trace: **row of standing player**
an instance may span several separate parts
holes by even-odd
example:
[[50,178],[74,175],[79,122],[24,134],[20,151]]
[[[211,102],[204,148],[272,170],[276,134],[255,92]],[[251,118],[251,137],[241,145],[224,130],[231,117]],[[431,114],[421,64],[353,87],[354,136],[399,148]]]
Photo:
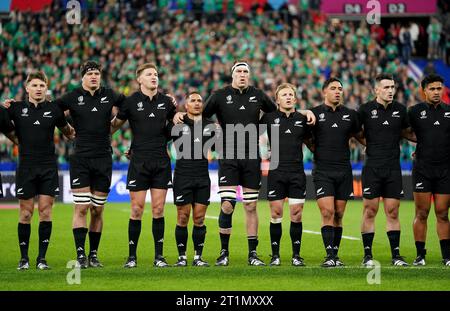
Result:
[[[188,114],[176,113],[172,99],[158,92],[158,75],[156,66],[147,63],[139,67],[136,74],[141,90],[126,98],[100,86],[101,68],[96,62],[87,62],[82,67],[82,86],[58,99],[55,105],[45,101],[46,77],[30,76],[27,80],[28,100],[14,104],[8,110],[16,128],[20,152],[20,161],[17,174],[17,192],[21,208],[18,230],[21,255],[19,269],[29,268],[28,247],[33,197],[38,194],[40,215],[38,269],[48,269],[45,257],[51,231],[50,211],[57,188],[57,168],[50,155],[54,155],[53,141],[43,134],[41,139],[25,140],[44,125],[48,133],[58,126],[65,135],[75,140],[75,152],[70,161],[70,173],[75,205],[73,227],[78,262],[81,268],[102,266],[97,256],[102,226],[102,214],[111,179],[110,135],[128,119],[133,135],[127,184],[131,200],[131,215],[129,223],[129,257],[124,267],[135,267],[137,263],[136,251],[147,189],[152,193],[153,233],[155,244],[155,267],[169,266],[163,256],[164,224],[164,206],[167,188],[171,185],[170,163],[166,150],[168,124],[184,122],[191,128],[203,116],[207,118],[215,114],[222,128],[228,124],[268,124],[269,137],[274,126],[279,128],[280,159],[278,168],[269,172],[268,196],[272,213],[270,229],[272,252],[271,265],[280,265],[279,250],[283,201],[288,197],[291,212],[292,264],[298,266],[304,265],[300,252],[302,228],[301,215],[305,194],[305,181],[302,163],[301,145],[304,141],[315,153],[314,183],[322,218],[322,235],[327,255],[322,265],[326,267],[344,265],[337,255],[342,234],[342,219],[346,201],[352,197],[351,167],[349,160],[348,140],[352,135],[367,146],[368,159],[363,171],[364,205],[362,232],[365,253],[363,265],[373,265],[371,247],[374,234],[374,218],[378,209],[379,197],[383,197],[388,220],[388,233],[394,265],[407,265],[399,253],[400,230],[398,210],[402,190],[399,166],[399,140],[402,135],[418,142],[414,179],[420,186],[415,188],[416,210],[414,229],[418,254],[414,264],[425,264],[425,247],[426,219],[430,206],[430,196],[434,194],[439,236],[445,266],[449,264],[448,199],[448,131],[447,107],[441,103],[443,79],[439,77],[427,77],[422,83],[428,102],[414,106],[429,111],[429,117],[417,108],[410,111],[411,128],[404,107],[394,102],[395,85],[392,77],[381,75],[376,82],[376,100],[361,107],[359,113],[342,106],[342,83],[336,79],[328,79],[323,86],[324,104],[309,111],[295,112],[295,88],[285,83],[277,89],[276,98],[279,108],[260,90],[249,85],[250,68],[246,62],[237,62],[232,69],[232,85],[217,91],[208,99],[203,110],[201,95],[195,92],[187,96]],[[258,222],[256,207],[260,182],[260,159],[223,159],[219,161],[219,191],[222,201],[219,222],[221,253],[215,265],[229,265],[228,247],[237,185],[243,185],[243,201],[246,214],[250,265],[265,265],[256,254]],[[193,237],[195,250],[194,265],[209,265],[201,257],[206,231],[204,218],[209,199],[209,179],[207,175],[207,159],[199,161],[177,160],[174,179],[174,197],[178,213],[175,235],[179,253],[178,266],[186,265],[187,224],[192,207],[194,222]],[[87,258],[84,248],[87,231],[86,216],[89,209],[92,215],[89,231],[90,252]],[[68,125],[58,111],[48,112],[56,107],[71,114],[75,130]],[[36,166],[43,156],[47,161],[47,172]],[[443,152],[427,141],[429,137],[440,141]],[[240,148],[249,149],[247,140],[243,145],[232,145],[235,152]],[[429,165],[435,166],[438,162],[443,165],[429,174]],[[430,128],[423,120],[434,121]],[[412,122],[416,112],[419,122]],[[260,111],[267,113],[259,120]],[[110,122],[112,110],[116,117]],[[315,124],[310,129],[305,123]]]

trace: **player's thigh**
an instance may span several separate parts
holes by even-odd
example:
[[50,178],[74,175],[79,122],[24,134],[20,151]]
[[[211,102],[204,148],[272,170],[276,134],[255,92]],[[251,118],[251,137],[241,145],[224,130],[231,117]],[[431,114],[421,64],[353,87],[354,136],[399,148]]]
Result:
[[[331,197],[333,201],[336,193],[334,184],[334,180],[330,177],[331,172],[324,171],[322,170],[314,169],[313,172],[313,182],[315,189],[316,199],[318,200],[324,198],[329,198]],[[322,202],[324,201],[323,199]]]
[[92,159],[90,168],[91,172],[91,188],[93,192],[96,191],[103,193],[109,193],[111,184],[112,172],[112,158],[110,156],[106,157]]
[[[172,179],[171,164],[169,159],[165,159],[163,160],[159,160],[155,161],[151,164],[152,168],[150,169],[151,179],[150,184],[150,188],[163,189],[167,190],[173,186]],[[145,166],[150,166],[147,161]]]
[[33,198],[37,194],[39,183],[38,174],[39,168],[24,167],[19,164],[16,170],[16,197],[20,200],[27,200]]
[[345,201],[354,199],[353,190],[353,178],[352,171],[353,170],[349,169],[341,172],[339,178],[336,179],[334,184],[336,189],[335,196],[335,200]]
[[193,203],[201,205],[208,206],[210,202],[210,193],[211,185],[210,181],[209,176],[205,176],[203,177],[199,177],[195,178],[194,183],[195,185],[193,189]]
[[450,195],[450,169],[436,169],[436,175],[433,181],[432,193],[439,194]]
[[269,202],[283,200],[288,196],[289,187],[288,182],[290,181],[286,179],[286,173],[278,170],[270,170],[268,174],[267,181],[267,198]]
[[377,174],[377,169],[370,167],[364,166],[362,170],[361,177],[363,192],[363,198],[371,200],[371,199],[378,198],[382,195],[383,185],[384,179]]
[[219,179],[218,184],[219,182],[219,187],[223,187],[238,186],[239,184],[240,174],[239,176],[238,160],[232,159],[220,159],[219,162],[219,172],[218,177]]
[[240,183],[243,188],[247,188],[255,190],[259,190],[261,185],[261,159],[249,159],[247,160],[240,160],[239,166],[240,174]]
[[90,173],[91,175],[90,169],[89,158],[81,157],[73,154],[70,158],[70,166],[69,173],[70,171],[71,188],[72,190],[76,189],[89,188],[91,187],[90,180]]
[[127,178],[127,189],[131,192],[135,192],[146,191],[150,188],[151,178],[151,173],[153,172],[148,171],[147,167],[145,167],[145,161],[133,157],[130,162],[128,167]]
[[39,170],[37,190],[37,195],[43,195],[53,197],[59,195],[59,181],[58,170],[56,166],[54,167],[42,168]]
[[299,204],[303,205],[305,201],[306,195],[306,176],[303,170],[294,170],[288,174],[289,179],[288,186],[288,192],[287,196],[290,202],[289,205],[299,205]]
[[399,200],[404,197],[404,193],[403,186],[401,170],[400,170],[394,169],[396,170],[389,170],[389,172],[385,179],[381,196],[386,199],[386,198],[390,199]]
[[174,203],[178,206],[182,206],[187,204],[191,205],[194,202],[193,191],[192,177],[182,175],[175,173],[173,183],[173,189]]

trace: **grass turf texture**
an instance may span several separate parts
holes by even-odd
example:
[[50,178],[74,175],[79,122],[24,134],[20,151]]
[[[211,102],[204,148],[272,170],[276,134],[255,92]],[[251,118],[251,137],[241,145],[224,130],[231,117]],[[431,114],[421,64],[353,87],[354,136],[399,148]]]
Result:
[[[37,249],[38,211],[33,218],[30,245],[30,271],[16,271],[20,254],[17,239],[18,210],[0,210],[0,226],[2,230],[0,237],[1,252],[0,261],[0,290],[278,290],[450,290],[450,269],[442,266],[439,243],[435,228],[436,220],[432,211],[429,216],[427,246],[427,267],[392,267],[390,261],[390,247],[385,231],[385,217],[381,206],[377,220],[373,250],[375,259],[381,263],[381,284],[369,285],[366,280],[367,273],[371,270],[360,267],[363,251],[361,240],[342,239],[339,255],[347,267],[327,269],[319,267],[325,255],[321,235],[303,232],[301,255],[305,258],[306,267],[294,267],[290,266],[291,248],[289,233],[289,210],[285,207],[281,248],[282,267],[252,267],[247,265],[247,242],[245,230],[245,217],[242,204],[238,204],[233,219],[233,232],[230,243],[230,267],[213,267],[220,250],[217,219],[220,204],[211,204],[207,213],[207,234],[203,257],[213,266],[206,268],[202,267],[170,268],[160,269],[152,266],[154,248],[151,230],[151,212],[147,204],[138,249],[138,268],[129,270],[122,267],[128,254],[127,235],[129,212],[129,204],[107,204],[104,217],[104,229],[100,246],[99,257],[105,268],[81,270],[81,285],[67,285],[66,276],[70,270],[66,268],[66,263],[76,257],[71,226],[72,216],[72,205],[58,204],[53,209],[53,230],[47,258],[52,270],[39,272],[34,268]],[[414,202],[403,201],[400,210],[402,230],[400,250],[410,264],[416,255],[412,230]],[[270,250],[269,225],[270,214],[268,202],[263,201],[257,204],[260,222],[258,254],[268,265]],[[171,265],[176,261],[177,255],[174,233],[176,218],[176,210],[173,204],[167,204],[165,214],[165,237],[164,254]],[[359,238],[362,207],[361,201],[349,202],[344,218],[344,235]],[[320,232],[320,216],[315,201],[305,203],[303,218],[304,230]],[[189,227],[188,258],[192,263],[193,250],[191,223]]]

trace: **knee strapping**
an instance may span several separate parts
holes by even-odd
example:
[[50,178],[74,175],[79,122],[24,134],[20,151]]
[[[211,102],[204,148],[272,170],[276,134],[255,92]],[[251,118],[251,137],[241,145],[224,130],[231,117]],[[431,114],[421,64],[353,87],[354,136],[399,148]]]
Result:
[[89,192],[82,193],[80,192],[78,193],[73,193],[73,203],[76,204],[90,204],[91,202],[91,193]]
[[104,196],[92,195],[91,198],[92,205],[97,207],[104,206],[107,200],[107,196]]
[[231,229],[232,227],[232,215],[233,213],[228,214],[224,213],[221,209],[219,216],[218,222],[219,224],[219,228],[224,229]]
[[249,191],[247,192],[243,192],[243,203],[249,203],[257,201],[259,193],[259,191]]

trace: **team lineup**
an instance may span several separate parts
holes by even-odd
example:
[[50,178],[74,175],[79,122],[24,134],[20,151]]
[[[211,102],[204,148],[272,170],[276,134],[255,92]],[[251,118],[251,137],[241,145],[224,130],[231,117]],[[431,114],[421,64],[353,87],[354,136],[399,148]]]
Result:
[[[425,101],[408,108],[394,100],[396,88],[394,78],[387,74],[380,74],[373,80],[375,99],[360,106],[358,111],[344,107],[343,83],[337,78],[328,78],[322,85],[323,103],[309,110],[296,110],[297,98],[296,87],[288,83],[279,84],[275,93],[275,102],[261,90],[250,85],[251,67],[246,61],[236,61],[231,68],[232,84],[214,92],[204,101],[202,95],[194,90],[186,95],[185,104],[186,112],[178,112],[174,99],[158,90],[158,68],[150,62],[139,66],[135,75],[141,89],[127,97],[101,85],[102,66],[94,61],[87,61],[80,67],[82,82],[80,87],[51,102],[46,99],[48,80],[43,72],[37,71],[29,74],[25,82],[27,97],[23,102],[6,101],[0,111],[0,131],[19,146],[19,161],[16,173],[16,192],[20,208],[18,231],[20,253],[19,270],[29,270],[30,261],[28,252],[35,196],[38,204],[39,220],[39,249],[35,268],[42,270],[51,269],[45,258],[52,231],[52,210],[55,196],[59,194],[58,171],[53,137],[56,126],[69,139],[74,141],[75,149],[70,158],[70,176],[74,207],[72,227],[79,268],[102,267],[98,254],[103,224],[103,212],[110,188],[112,172],[111,135],[128,121],[132,132],[132,144],[127,154],[130,160],[127,179],[131,208],[128,230],[129,255],[123,267],[134,268],[138,266],[137,252],[147,191],[151,192],[152,229],[154,244],[154,267],[169,267],[163,253],[165,228],[164,211],[167,189],[172,187],[177,213],[175,237],[179,257],[174,266],[187,266],[188,225],[191,213],[193,222],[192,239],[195,251],[192,266],[210,266],[202,256],[207,229],[204,223],[211,190],[208,167],[208,152],[214,151],[219,153],[219,191],[221,206],[218,222],[221,248],[214,266],[227,266],[230,262],[229,244],[238,186],[242,186],[248,245],[248,264],[254,266],[266,265],[258,256],[258,223],[257,204],[261,182],[261,161],[257,136],[267,135],[271,155],[266,196],[270,206],[270,240],[272,252],[269,266],[279,266],[284,202],[288,201],[293,267],[307,264],[301,256],[302,234],[302,215],[306,194],[306,177],[303,165],[303,143],[314,153],[314,168],[312,173],[317,202],[321,215],[321,233],[326,256],[321,267],[337,267],[345,265],[338,255],[343,231],[342,221],[347,201],[353,199],[353,178],[350,160],[349,139],[354,138],[366,148],[366,160],[362,171],[363,207],[361,230],[364,252],[362,266],[374,267],[372,248],[375,231],[375,219],[382,200],[386,216],[386,230],[394,266],[409,266],[400,253],[400,238],[401,228],[398,215],[403,191],[400,163],[400,142],[402,138],[417,143],[412,174],[415,208],[413,227],[417,255],[412,265],[425,266],[426,252],[427,218],[434,203],[443,266],[450,266],[450,226],[448,216],[450,201],[450,107],[442,102],[444,79],[437,75],[427,75],[421,83]],[[167,145],[172,140],[177,156],[173,179]],[[256,133],[227,130],[240,124],[246,129],[256,128]],[[89,239],[89,253],[85,247],[87,235]]]

